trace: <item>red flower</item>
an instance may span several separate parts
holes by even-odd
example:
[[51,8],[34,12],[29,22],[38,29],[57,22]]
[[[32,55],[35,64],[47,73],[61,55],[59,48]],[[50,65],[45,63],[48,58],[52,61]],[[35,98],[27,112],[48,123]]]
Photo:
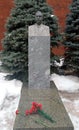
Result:
[[16,110],[15,114],[16,113],[17,116],[19,114],[19,110]]
[[32,106],[30,110],[31,113],[36,113],[37,112],[37,108],[34,106]]
[[29,113],[29,110],[26,110],[25,113],[25,115],[29,115],[30,111]]
[[40,104],[38,105],[40,110],[42,110],[42,104]]
[[42,110],[42,104],[36,102],[32,102],[32,108],[31,106],[30,110],[26,110],[25,114],[26,112],[26,116],[27,115],[35,113],[37,113],[38,110]]
[[42,109],[42,104],[36,102],[32,102],[32,104],[35,108],[40,109]]
[[37,103],[36,102],[32,102],[32,104],[34,107]]

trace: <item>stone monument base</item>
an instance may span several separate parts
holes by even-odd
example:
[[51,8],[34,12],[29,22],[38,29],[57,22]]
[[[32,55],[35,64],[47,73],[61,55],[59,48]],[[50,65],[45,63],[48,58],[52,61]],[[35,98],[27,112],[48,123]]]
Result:
[[[73,126],[67,113],[59,96],[58,93],[57,89],[53,82],[51,82],[50,88],[40,89],[31,89],[31,88],[29,89],[28,87],[24,85],[22,89],[21,97],[19,105],[19,108],[18,108],[21,114],[16,115],[15,123],[14,125],[14,129],[12,130],[39,130],[37,129],[44,130],[74,130]],[[37,102],[42,104],[43,106],[43,110],[53,118],[55,122],[53,123],[52,123],[49,121],[43,118],[37,114],[35,114],[27,116],[22,116],[25,114],[25,110],[29,110],[31,107],[31,103],[33,102]],[[37,120],[41,120],[44,124],[34,122]],[[45,127],[44,125],[45,123]]]

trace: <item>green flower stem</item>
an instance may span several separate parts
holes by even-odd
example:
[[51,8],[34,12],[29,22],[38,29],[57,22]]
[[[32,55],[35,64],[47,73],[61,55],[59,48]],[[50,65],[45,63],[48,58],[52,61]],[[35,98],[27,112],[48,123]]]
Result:
[[[49,126],[45,124],[42,120],[34,120],[32,117],[28,116],[27,117],[28,117],[32,119],[35,123],[43,125],[45,127],[49,127]],[[19,115],[25,117],[26,117],[26,116],[22,114]]]
[[53,118],[52,120],[52,117],[51,117],[46,113],[42,110],[38,109],[38,113],[44,117],[46,119],[53,123],[55,122]]
[[35,124],[36,123],[40,124],[46,127],[50,127],[43,122],[44,121],[39,120],[35,120]]

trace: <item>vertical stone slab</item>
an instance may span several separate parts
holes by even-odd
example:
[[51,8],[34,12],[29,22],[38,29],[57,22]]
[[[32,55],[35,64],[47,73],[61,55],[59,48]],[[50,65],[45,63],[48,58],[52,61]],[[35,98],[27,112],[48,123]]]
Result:
[[40,28],[35,25],[33,25],[29,27],[29,33],[28,42],[29,40],[28,47],[28,81],[29,87],[36,88],[46,88],[50,87],[50,41],[49,30],[48,26],[42,25],[41,24]]

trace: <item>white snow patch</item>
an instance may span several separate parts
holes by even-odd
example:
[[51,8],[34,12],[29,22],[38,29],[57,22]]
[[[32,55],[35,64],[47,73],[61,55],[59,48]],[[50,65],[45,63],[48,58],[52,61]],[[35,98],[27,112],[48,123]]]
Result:
[[75,100],[74,103],[76,111],[79,112],[79,100]]
[[15,112],[18,106],[20,97],[20,94],[22,86],[22,82],[15,79],[10,81],[5,80],[5,76],[8,74],[5,73],[0,73],[0,91],[1,89],[0,94],[0,129],[3,130],[11,130],[13,129],[12,125],[13,126],[15,118]]
[[55,59],[54,64],[55,67],[59,67],[63,66],[64,60],[64,58],[60,58],[59,61],[61,62],[57,62]]
[[74,125],[74,130],[79,130],[79,117],[75,116],[76,115],[69,114],[70,117],[72,122]]
[[51,17],[54,17],[54,15],[51,15]]
[[3,104],[7,95],[7,89],[5,88],[1,88],[0,95],[0,109],[2,109]]
[[2,106],[1,105],[3,105],[4,101],[7,96],[10,97],[11,96],[15,96],[15,97],[19,95],[20,93],[21,88],[22,84],[22,82],[15,79],[10,81],[5,80],[5,76],[8,75],[4,73],[0,73],[0,90],[1,88],[0,94],[0,109]]
[[71,101],[69,99],[63,98],[61,95],[61,98],[63,102],[67,102],[70,103]]
[[51,80],[54,81],[55,85],[57,86],[58,90],[70,92],[75,92],[79,90],[79,78],[74,76],[61,76],[54,73],[54,74],[51,75]]

